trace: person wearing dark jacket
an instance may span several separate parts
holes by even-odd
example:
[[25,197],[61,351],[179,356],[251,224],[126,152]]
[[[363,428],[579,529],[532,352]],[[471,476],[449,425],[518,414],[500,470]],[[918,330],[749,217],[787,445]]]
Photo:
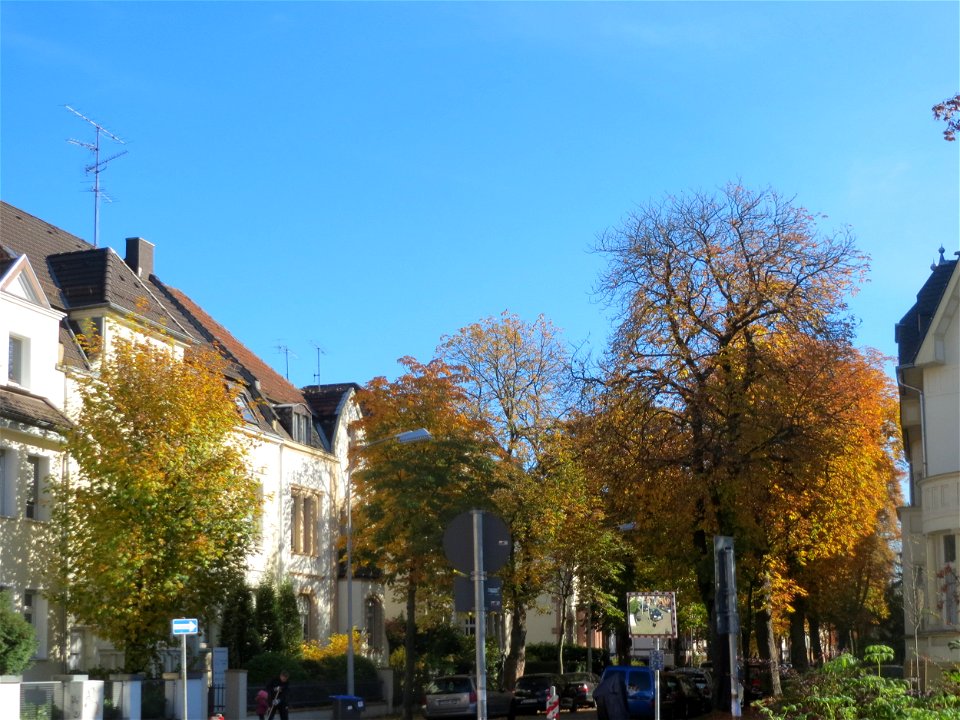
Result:
[[598,720],[628,720],[629,716],[627,701],[627,690],[623,674],[619,672],[610,672],[605,675],[594,691],[593,695],[597,709]]
[[266,689],[270,700],[271,708],[267,720],[274,720],[275,716],[279,716],[279,720],[288,720],[288,694],[289,676],[286,671],[281,671],[278,677],[272,680],[267,684]]

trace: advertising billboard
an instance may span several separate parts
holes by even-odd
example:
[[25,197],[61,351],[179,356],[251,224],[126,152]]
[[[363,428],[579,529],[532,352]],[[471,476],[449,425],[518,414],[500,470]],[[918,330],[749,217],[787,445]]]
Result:
[[627,618],[629,635],[635,637],[677,637],[677,627],[675,593],[670,592],[627,593]]

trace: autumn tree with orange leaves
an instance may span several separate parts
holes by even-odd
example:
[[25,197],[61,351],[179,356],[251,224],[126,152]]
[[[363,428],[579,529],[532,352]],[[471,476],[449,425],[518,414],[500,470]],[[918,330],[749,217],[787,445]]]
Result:
[[[404,718],[412,719],[417,623],[422,614],[418,609],[418,597],[442,594],[448,599],[454,576],[443,553],[442,536],[451,519],[471,508],[491,509],[490,498],[496,488],[498,475],[497,448],[490,440],[493,431],[470,411],[469,400],[459,384],[459,372],[437,359],[425,365],[407,357],[400,361],[407,371],[392,383],[382,377],[374,378],[357,396],[365,416],[351,428],[363,439],[351,451],[352,480],[355,497],[353,523],[357,560],[377,567],[406,603],[405,668],[403,687]],[[392,440],[397,434],[424,427],[432,434],[429,441],[405,445]]]
[[145,339],[116,339],[107,353],[102,353],[97,374],[79,378],[80,407],[75,427],[69,432],[66,449],[79,468],[76,476],[54,479],[51,490],[56,523],[63,535],[51,547],[51,583],[59,599],[79,623],[89,625],[125,653],[125,667],[130,671],[145,671],[158,649],[169,640],[172,617],[209,617],[224,594],[246,570],[246,558],[255,541],[260,507],[256,483],[245,462],[245,444],[236,431],[240,423],[236,402],[237,390],[225,382],[226,365],[214,348],[187,348],[181,355],[172,345]]
[[[862,452],[881,464],[872,449],[862,450],[856,443],[884,444],[875,427],[844,440],[840,428],[830,432],[829,402],[803,404],[793,383],[832,384],[831,376],[790,377],[793,355],[824,348],[842,358],[849,351],[853,325],[844,301],[866,273],[866,257],[858,252],[848,231],[823,232],[817,217],[770,190],[754,192],[733,184],[718,193],[672,197],[642,208],[600,238],[598,250],[610,259],[599,288],[620,312],[594,399],[595,428],[587,444],[593,448],[594,470],[608,480],[610,504],[623,516],[651,530],[645,537],[674,538],[659,549],[695,565],[699,591],[710,617],[710,654],[718,673],[717,702],[727,704],[729,664],[715,634],[712,535],[733,535],[742,572],[768,573],[774,586],[780,579],[789,590],[790,562],[802,563],[825,546],[843,542],[831,535],[846,524],[842,516],[797,514],[821,509],[820,493],[857,495],[842,483],[869,463],[856,457]],[[886,505],[887,477],[871,487],[862,518]],[[825,451],[843,450],[845,467],[823,463]],[[830,371],[843,375],[851,366],[833,363]]]

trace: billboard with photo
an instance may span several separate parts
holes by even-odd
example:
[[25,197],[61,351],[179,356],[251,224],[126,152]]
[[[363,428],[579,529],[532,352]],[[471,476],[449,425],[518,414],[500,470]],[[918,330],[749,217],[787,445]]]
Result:
[[627,593],[627,618],[629,635],[635,637],[677,637],[677,626],[675,596],[674,592]]

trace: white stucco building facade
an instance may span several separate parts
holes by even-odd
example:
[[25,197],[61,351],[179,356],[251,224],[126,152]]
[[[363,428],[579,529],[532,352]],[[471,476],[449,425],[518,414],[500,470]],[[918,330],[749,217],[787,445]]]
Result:
[[931,268],[931,275],[918,294],[916,303],[897,326],[898,357],[897,378],[900,389],[901,419],[905,450],[910,465],[909,504],[899,509],[903,542],[902,561],[903,572],[907,661],[921,676],[932,668],[960,664],[960,648],[950,648],[951,641],[960,641],[960,591],[958,555],[960,548],[960,270],[956,259],[946,260],[941,247],[940,261]]

